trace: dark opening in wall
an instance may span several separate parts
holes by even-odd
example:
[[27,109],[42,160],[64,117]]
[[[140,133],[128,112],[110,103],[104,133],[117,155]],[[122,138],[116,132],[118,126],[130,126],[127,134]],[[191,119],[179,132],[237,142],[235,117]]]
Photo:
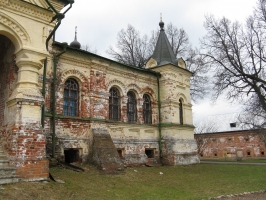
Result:
[[230,127],[236,127],[236,123],[230,123]]
[[264,156],[264,151],[261,151],[261,156]]
[[203,154],[201,152],[200,156],[203,157]]
[[117,149],[118,154],[121,159],[123,159],[124,158],[123,153],[123,149]]
[[251,152],[249,151],[247,151],[247,156],[250,156],[251,154]]
[[146,154],[148,158],[154,158],[154,149],[145,149],[145,154]]
[[217,157],[217,153],[214,153],[214,156]]
[[72,149],[65,149],[64,152],[65,158],[65,162],[68,163],[78,162],[79,160],[79,151],[78,149],[74,149],[70,148]]

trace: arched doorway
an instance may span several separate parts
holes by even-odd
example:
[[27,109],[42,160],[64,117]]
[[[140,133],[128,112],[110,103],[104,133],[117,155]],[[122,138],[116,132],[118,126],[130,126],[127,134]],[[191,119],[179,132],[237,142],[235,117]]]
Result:
[[0,86],[0,128],[4,126],[6,124],[5,120],[5,116],[6,102],[12,93],[16,86],[17,80],[18,75],[17,77],[18,68],[16,65],[16,58],[14,53],[15,51],[15,47],[11,40],[5,36],[0,34]]

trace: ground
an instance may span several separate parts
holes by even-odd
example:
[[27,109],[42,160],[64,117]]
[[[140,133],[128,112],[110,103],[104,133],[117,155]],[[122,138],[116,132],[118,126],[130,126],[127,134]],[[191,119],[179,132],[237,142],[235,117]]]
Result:
[[235,196],[231,198],[225,198],[220,195],[240,194],[245,192],[260,191],[266,189],[266,181],[265,166],[230,165],[196,164],[198,165],[167,167],[129,167],[123,172],[117,175],[100,173],[93,165],[83,165],[85,172],[77,172],[59,167],[50,168],[50,172],[58,182],[54,182],[50,180],[38,182],[20,182],[15,184],[3,185],[0,191],[0,199],[9,200],[33,200],[42,199],[46,200],[75,199],[79,200],[88,199],[124,199],[150,199],[154,200],[159,199],[193,199],[206,200],[211,198],[216,199],[220,196],[221,199],[231,200],[266,199],[266,193],[247,194],[244,196]]

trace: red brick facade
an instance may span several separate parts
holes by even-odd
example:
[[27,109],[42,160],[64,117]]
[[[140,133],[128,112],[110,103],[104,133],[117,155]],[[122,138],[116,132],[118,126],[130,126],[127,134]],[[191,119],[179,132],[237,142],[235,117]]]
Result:
[[242,157],[246,158],[251,157],[264,157],[266,153],[266,148],[263,141],[261,140],[260,135],[255,131],[234,131],[232,132],[209,133],[203,134],[196,134],[194,135],[197,142],[205,142],[206,146],[200,145],[198,149],[203,148],[199,151],[201,158],[233,158]]

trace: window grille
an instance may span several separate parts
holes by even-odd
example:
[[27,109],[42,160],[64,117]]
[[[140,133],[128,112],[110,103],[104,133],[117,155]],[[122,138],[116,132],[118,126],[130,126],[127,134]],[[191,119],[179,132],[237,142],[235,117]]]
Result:
[[137,121],[136,118],[136,98],[134,93],[132,92],[128,92],[127,95],[128,96],[127,109],[128,122],[131,123],[135,123]]
[[119,89],[113,88],[111,88],[109,92],[110,93],[109,100],[109,119],[112,120],[119,121],[120,119],[120,94],[118,90]]
[[71,78],[66,80],[64,87],[64,102],[63,111],[63,115],[70,116],[77,116],[78,114],[78,95],[79,89],[77,81]]
[[179,114],[180,118],[180,124],[183,124],[183,106],[181,98],[179,101],[179,112],[180,116]]
[[151,101],[149,95],[145,94],[144,93],[143,100],[144,98],[143,107],[143,113],[144,123],[147,124],[151,124],[152,122],[152,116]]

